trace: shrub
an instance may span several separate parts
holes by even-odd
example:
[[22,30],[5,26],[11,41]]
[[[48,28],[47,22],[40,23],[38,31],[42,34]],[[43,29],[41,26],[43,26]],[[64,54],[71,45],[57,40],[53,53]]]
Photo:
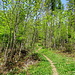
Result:
[[66,50],[65,48],[65,52],[71,53],[73,49],[73,47],[71,43],[66,43],[65,46]]

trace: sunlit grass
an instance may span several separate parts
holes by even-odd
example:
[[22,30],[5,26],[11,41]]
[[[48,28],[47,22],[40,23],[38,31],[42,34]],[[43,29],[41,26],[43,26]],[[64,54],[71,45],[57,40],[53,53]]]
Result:
[[41,55],[40,56],[41,60],[39,61],[40,62],[35,65],[30,66],[29,70],[27,71],[31,74],[29,75],[52,75],[52,69],[49,62]]
[[75,75],[75,63],[72,59],[72,58],[67,57],[59,55],[59,54],[54,53],[54,51],[52,51],[45,49],[41,49],[39,52],[39,53],[43,53],[44,54],[54,62],[54,64],[56,67],[59,74],[60,75]]

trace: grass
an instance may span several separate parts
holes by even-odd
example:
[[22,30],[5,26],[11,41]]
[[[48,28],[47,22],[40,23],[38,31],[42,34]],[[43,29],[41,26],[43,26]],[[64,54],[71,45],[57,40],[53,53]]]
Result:
[[52,69],[49,62],[47,61],[45,57],[43,57],[40,53],[39,56],[41,60],[40,59],[39,63],[36,64],[31,66],[30,67],[28,70],[28,71],[30,74],[31,75],[52,75]]
[[26,75],[26,72],[25,71],[18,74],[10,73],[6,74],[8,75]]
[[60,75],[75,75],[75,62],[72,58],[63,56],[60,55],[55,53],[54,51],[46,49],[42,49],[38,52],[42,54],[43,53],[44,54],[54,62],[54,64],[56,67],[59,74]]

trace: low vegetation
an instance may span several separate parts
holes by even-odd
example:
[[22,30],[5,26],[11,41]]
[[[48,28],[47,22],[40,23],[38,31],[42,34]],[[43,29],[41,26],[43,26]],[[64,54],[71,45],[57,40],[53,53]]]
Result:
[[39,54],[40,60],[37,64],[33,65],[30,66],[28,70],[28,71],[30,74],[31,75],[52,75],[52,66],[51,68],[50,64],[45,57],[42,56],[44,55]]
[[75,60],[74,59],[70,57],[66,57],[62,55],[58,54],[51,50],[45,49],[41,49],[39,52],[39,53],[44,54],[54,62],[54,64],[56,67],[59,74],[60,75],[75,75]]

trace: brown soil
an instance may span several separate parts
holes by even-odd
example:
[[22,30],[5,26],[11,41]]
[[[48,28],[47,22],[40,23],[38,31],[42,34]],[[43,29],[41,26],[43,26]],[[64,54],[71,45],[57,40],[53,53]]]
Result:
[[[9,72],[14,72],[12,70],[15,68],[17,68],[19,70],[15,72],[17,74],[21,72],[23,72],[24,68],[26,71],[29,67],[31,65],[38,63],[38,60],[34,60],[31,56],[29,57],[28,58],[21,61],[18,61],[13,67],[13,69],[11,68],[10,70],[6,69],[3,69],[6,67],[3,65],[0,66],[0,74],[4,74],[5,75]],[[31,75],[28,73],[27,71],[27,75]]]
[[53,52],[57,52],[55,53],[59,54],[63,56],[75,58],[75,52],[71,53],[65,52],[65,53],[61,51],[57,51],[59,50]]

